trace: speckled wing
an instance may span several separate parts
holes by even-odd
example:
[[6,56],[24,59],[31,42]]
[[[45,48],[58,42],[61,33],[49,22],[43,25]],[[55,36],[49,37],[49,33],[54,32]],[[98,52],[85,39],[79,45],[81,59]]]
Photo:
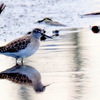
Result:
[[28,85],[33,83],[31,82],[33,81],[29,80],[29,78],[25,75],[24,75],[17,73],[0,73],[0,79],[9,79],[7,80],[11,81],[15,83],[24,84]]
[[16,52],[18,52],[20,50],[25,49],[30,42],[31,41],[30,38],[26,37],[28,38],[20,38],[13,41],[4,46],[0,47],[0,53],[11,52],[11,53]]

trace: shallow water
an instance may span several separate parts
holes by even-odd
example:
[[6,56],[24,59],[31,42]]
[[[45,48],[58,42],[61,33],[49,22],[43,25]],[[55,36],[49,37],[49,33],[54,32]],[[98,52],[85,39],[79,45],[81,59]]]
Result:
[[[100,5],[99,7],[100,1],[98,0],[41,0],[27,0],[29,1],[24,0],[20,1],[16,0],[1,0],[0,3],[3,2],[7,5],[6,9],[4,11],[0,16],[0,24],[1,22],[0,29],[0,45],[5,45],[4,40],[8,42],[18,37],[22,36],[35,27],[39,27],[44,28],[47,32],[47,34],[51,35],[53,30],[60,29],[66,29],[66,31],[62,31],[60,32],[60,36],[54,38],[53,40],[49,39],[41,42],[41,45],[39,49],[35,54],[28,58],[24,58],[24,64],[27,65],[31,66],[35,68],[40,72],[43,84],[51,84],[51,85],[47,87],[45,91],[41,93],[38,93],[34,92],[33,88],[29,86],[25,86],[17,84],[14,83],[7,80],[0,80],[0,100],[56,100],[100,100],[100,83],[99,79],[100,73],[100,34],[93,34],[90,29],[89,27],[92,25],[100,25],[99,20],[100,22],[100,20],[99,16],[81,17],[79,16],[88,13],[95,12],[99,11],[100,7]],[[51,17],[53,20],[58,21],[62,23],[68,25],[65,27],[58,27],[43,25],[35,24],[36,21],[41,19],[45,17]],[[3,55],[0,55],[0,72],[14,66],[15,64],[15,59],[10,57],[7,57]]]
[[[78,32],[70,33],[63,35],[59,36],[52,40],[48,40],[41,42],[41,45],[38,51],[33,56],[24,59],[24,64],[27,65],[31,66],[35,68],[40,72],[43,84],[51,84],[51,85],[47,87],[45,91],[41,93],[36,93],[31,86],[25,86],[13,83],[7,80],[0,80],[0,87],[1,85],[0,92],[0,99],[6,100],[10,99],[19,100],[48,100],[56,100],[54,99],[63,100],[69,99],[72,100],[95,100],[93,99],[99,100],[100,98],[99,93],[100,83],[99,79],[100,73],[100,46],[99,41],[100,43],[100,35],[98,34],[93,34],[90,30],[86,29],[83,29]],[[0,59],[1,63],[0,71],[2,71],[6,69],[14,66],[15,62],[13,58],[0,55]],[[5,60],[6,58],[6,62],[5,64]]]

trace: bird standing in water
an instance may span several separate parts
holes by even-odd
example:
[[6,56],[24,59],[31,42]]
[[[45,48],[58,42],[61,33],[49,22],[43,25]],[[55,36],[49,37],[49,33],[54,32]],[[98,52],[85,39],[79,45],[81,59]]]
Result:
[[28,57],[32,55],[38,50],[40,43],[40,39],[42,35],[47,36],[45,37],[51,38],[51,37],[46,35],[45,33],[44,35],[45,31],[44,29],[36,28],[32,30],[30,35],[26,35],[20,38],[16,39],[5,45],[0,47],[0,54],[7,55],[5,56],[10,56],[16,59],[16,64],[17,62],[17,60],[20,58],[22,58],[22,64],[23,62],[23,58],[24,58]]

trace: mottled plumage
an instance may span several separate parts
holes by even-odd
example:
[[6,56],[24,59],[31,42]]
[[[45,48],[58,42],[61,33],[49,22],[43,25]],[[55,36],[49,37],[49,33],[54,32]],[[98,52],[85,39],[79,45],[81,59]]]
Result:
[[32,86],[36,92],[43,92],[46,86],[49,86],[47,85],[43,86],[41,82],[41,76],[39,72],[34,68],[30,66],[22,65],[20,65],[16,64],[15,66],[4,71],[0,73],[0,79],[6,79],[15,83],[26,85]]
[[29,78],[25,75],[24,75],[17,73],[0,73],[0,79],[7,79],[14,82],[14,83],[25,84],[27,85],[32,84],[32,81],[28,79]]
[[18,58],[22,58],[22,59],[29,56],[33,55],[38,49],[40,44],[40,39],[42,35],[43,37],[43,35],[47,37],[52,38],[44,34],[45,33],[44,29],[36,28],[35,29],[34,28],[32,32],[31,30],[31,34],[23,36],[23,37],[16,39],[12,41],[6,45],[0,47],[0,54],[5,54],[3,55],[10,56],[16,58],[16,63],[17,61]]
[[20,38],[13,41],[4,46],[0,47],[0,52],[2,53],[9,52],[13,53],[14,52],[18,52],[18,51],[26,48],[27,46],[31,41],[30,37],[22,37],[24,38]]

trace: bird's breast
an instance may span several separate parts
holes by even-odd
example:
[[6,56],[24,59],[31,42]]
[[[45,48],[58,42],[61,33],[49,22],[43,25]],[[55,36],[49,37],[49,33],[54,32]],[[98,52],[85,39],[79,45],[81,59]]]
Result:
[[32,55],[38,50],[40,43],[38,41],[34,41],[34,43],[32,40],[32,42],[28,44],[26,48],[18,51],[19,52],[17,52],[13,54],[17,56],[20,58],[24,58]]

